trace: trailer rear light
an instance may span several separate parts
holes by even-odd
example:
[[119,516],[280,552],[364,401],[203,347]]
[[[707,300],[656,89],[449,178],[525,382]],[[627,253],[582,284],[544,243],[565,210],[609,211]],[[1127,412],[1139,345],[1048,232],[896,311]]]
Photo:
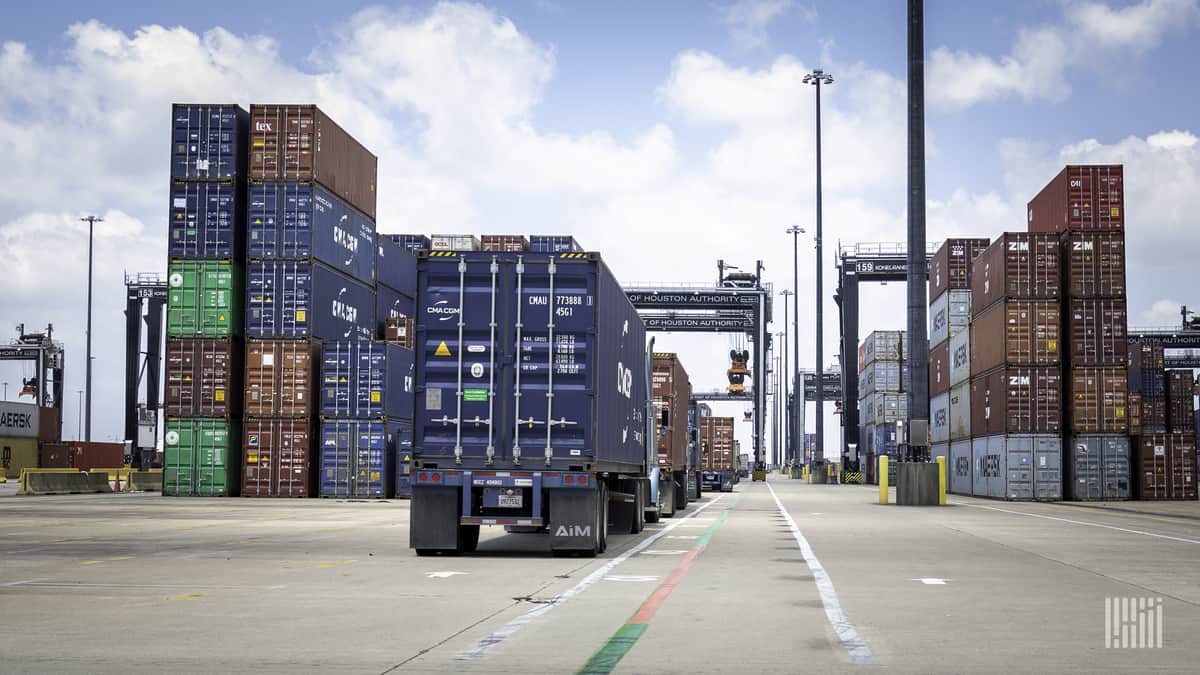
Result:
[[578,484],[581,485],[585,485],[588,483],[588,479],[586,475],[580,475],[578,478]]
[[567,474],[564,479],[565,483],[570,484],[574,484],[575,482],[575,476],[570,474]]
[[440,482],[441,480],[441,474],[439,473],[431,473],[431,478],[433,482]]
[[418,482],[426,482],[428,479],[428,474],[422,472],[418,474]]

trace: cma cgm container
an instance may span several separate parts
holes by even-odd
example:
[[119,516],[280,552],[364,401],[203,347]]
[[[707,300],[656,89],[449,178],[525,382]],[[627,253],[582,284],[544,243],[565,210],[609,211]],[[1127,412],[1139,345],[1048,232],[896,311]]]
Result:
[[1050,234],[1009,232],[994,241],[975,261],[972,268],[972,311],[976,318],[1000,299],[1026,299],[1057,300],[1060,295],[1060,256],[1057,236]]
[[972,412],[971,431],[975,437],[1005,434],[1056,434],[1062,431],[1062,377],[1057,367],[1022,367],[1011,366],[997,368],[971,379],[970,405]]
[[1128,434],[1127,395],[1128,378],[1123,367],[1073,367],[1069,369],[1067,414],[1070,432],[1077,434]]
[[308,418],[317,410],[314,403],[316,379],[315,372],[319,351],[319,344],[303,340],[249,340],[246,351],[245,410],[247,415],[260,417]]
[[1074,298],[1124,298],[1126,294],[1126,275],[1125,236],[1123,232],[1071,232],[1064,235],[1062,241],[1063,258],[1062,265],[1065,271],[1066,293]]
[[1053,233],[1069,231],[1124,231],[1123,165],[1068,165],[1053,179],[1027,205],[1029,231]]
[[416,258],[410,250],[395,242],[393,238],[387,235],[378,235],[376,243],[376,282],[378,286],[389,288],[401,294],[411,297],[416,295]]
[[375,222],[319,185],[290,182],[272,182],[249,186],[248,196],[248,255],[255,260],[293,260],[316,261],[368,285],[375,284],[376,239]]
[[242,325],[243,279],[241,266],[226,261],[204,260],[183,260],[169,262],[168,269],[167,335],[173,337],[202,338],[226,338],[240,334]]
[[249,125],[249,115],[242,107],[231,104],[174,104],[172,108],[172,142],[171,175],[172,180],[238,182],[245,182],[247,155],[246,147]]
[[389,498],[395,494],[397,447],[396,424],[380,420],[324,420],[321,425],[321,433],[319,493],[321,497]]
[[972,311],[970,290],[959,290],[953,289],[944,293],[931,303],[929,313],[930,326],[929,331],[929,341],[931,345],[938,345],[945,342],[961,331],[966,330],[971,321]]
[[171,200],[168,229],[168,256],[173,259],[228,259],[239,260],[244,257],[246,234],[246,188],[244,184],[188,181],[176,181],[170,186]]
[[988,238],[952,238],[946,240],[930,260],[929,271],[929,299],[935,302],[946,290],[955,289],[970,290],[970,272],[972,262],[986,249],[990,242]]
[[534,253],[554,253],[583,252],[583,248],[576,241],[572,236],[560,235],[531,235],[529,238],[530,243],[529,250]]
[[1077,435],[1068,439],[1068,446],[1065,461],[1066,476],[1064,481],[1065,499],[1075,501],[1128,500],[1131,495],[1130,468],[1131,464],[1131,448],[1129,436],[1121,435]]
[[996,435],[974,438],[972,442],[973,465],[972,488],[975,496],[1012,500],[1058,501],[1062,499],[1062,439],[1052,435]]
[[167,496],[237,496],[240,483],[240,421],[206,418],[168,418],[165,425],[164,438],[163,494]]
[[377,158],[314,105],[251,105],[251,119],[249,165],[250,180],[256,182],[294,181],[319,183],[372,219],[376,219],[376,202]]
[[687,491],[689,466],[688,461],[688,436],[687,413],[692,391],[688,375],[677,355],[672,353],[654,353],[652,364],[652,393],[656,414],[656,439],[659,474],[659,510],[664,515],[673,515],[675,511],[685,509],[688,503]]
[[376,329],[374,289],[319,263],[283,261],[256,261],[248,266],[246,300],[246,332],[248,336],[258,338],[314,338],[324,340],[355,339],[370,339]]
[[321,347],[320,380],[320,414],[327,418],[350,419],[413,419],[413,404],[414,352],[398,345],[369,341],[328,341]]
[[701,472],[702,490],[729,492],[733,490],[734,475],[736,474],[736,448],[734,434],[735,423],[733,417],[723,417],[707,416],[701,420],[701,430],[703,449]]
[[311,497],[313,487],[310,481],[310,467],[312,460],[312,421],[308,419],[248,418],[244,423],[242,497]]
[[642,321],[617,281],[598,256],[468,253],[423,258],[418,261],[418,302],[416,337],[416,394],[411,545],[419,554],[475,549],[481,524],[549,528],[551,549],[596,555],[605,548],[609,493],[628,495],[632,503],[617,502],[623,516],[632,516],[631,531],[639,530],[643,511],[657,512],[646,468],[657,460],[648,438],[652,433],[649,404],[650,363]]
[[1061,361],[1060,304],[1056,301],[1008,300],[995,303],[975,317],[970,330],[972,368],[981,373],[1002,365],[1035,366],[1057,366]]
[[1064,330],[1069,342],[1069,363],[1074,366],[1117,366],[1126,367],[1128,362],[1127,315],[1125,299],[1084,299],[1072,298],[1067,301]]
[[230,418],[240,417],[242,410],[243,346],[240,338],[212,339],[188,339],[168,338],[166,342],[165,408],[164,412],[167,417],[197,417]]
[[1197,452],[1196,437],[1194,433],[1174,433],[1170,434],[1146,434],[1136,439],[1135,457],[1133,465],[1137,475],[1137,498],[1144,500],[1197,500]]

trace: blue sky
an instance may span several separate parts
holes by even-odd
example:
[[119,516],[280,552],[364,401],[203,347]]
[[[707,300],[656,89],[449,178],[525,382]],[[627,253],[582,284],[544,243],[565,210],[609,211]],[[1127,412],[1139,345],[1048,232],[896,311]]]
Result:
[[[0,257],[11,269],[0,324],[53,322],[82,367],[80,211],[106,213],[108,225],[99,236],[100,338],[120,345],[121,271],[152,271],[165,265],[166,123],[172,100],[316,101],[379,155],[381,231],[570,232],[603,254],[624,281],[709,280],[719,256],[747,267],[763,258],[769,278],[782,286],[792,270],[785,227],[811,224],[813,209],[812,92],[798,78],[814,66],[832,71],[839,81],[824,92],[827,240],[848,242],[904,239],[906,26],[904,2],[804,2],[784,0],[711,0],[707,2],[577,2],[534,0],[496,3],[322,4],[302,8],[279,2],[136,3],[41,2],[9,9],[0,30],[0,148],[15,169],[0,187]],[[1192,213],[1200,212],[1200,172],[1198,0],[1040,0],[982,3],[926,2],[929,238],[1022,229],[1024,204],[1065,162],[1121,162],[1127,165],[1132,262],[1148,272],[1131,276],[1131,323],[1172,321],[1179,302],[1200,303],[1176,282],[1192,269]],[[721,383],[723,343],[670,335],[671,346],[697,365],[692,380],[713,389]],[[902,287],[894,285],[864,294],[863,329],[901,327]],[[103,374],[99,419],[118,419],[120,355],[106,353],[96,364]],[[801,316],[812,314],[812,265],[802,271]],[[835,353],[836,327],[826,322],[826,354]]]

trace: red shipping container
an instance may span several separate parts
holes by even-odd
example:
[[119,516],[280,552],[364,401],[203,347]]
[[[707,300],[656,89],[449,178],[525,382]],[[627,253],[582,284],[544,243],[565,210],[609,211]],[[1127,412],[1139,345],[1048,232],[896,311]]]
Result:
[[946,240],[930,260],[929,273],[929,297],[930,303],[948,289],[970,289],[970,271],[972,262],[986,249],[990,242],[988,238],[952,238]]
[[1029,202],[1027,207],[1028,227],[1030,232],[1100,231],[1124,231],[1123,165],[1068,165]]
[[1002,365],[1033,366],[1055,366],[1061,362],[1060,307],[1058,301],[1036,300],[1008,300],[996,303],[976,316],[971,326],[971,367],[973,372],[982,373]]
[[997,239],[974,261],[971,273],[972,295],[972,315],[977,316],[996,302],[1005,299],[1058,299],[1060,295],[1060,254],[1057,236],[1050,234],[1008,232]]
[[734,427],[734,417],[716,417],[708,416],[701,419],[702,458],[701,469],[709,471],[734,471],[736,467]]
[[1060,433],[1062,428],[1062,377],[1057,367],[1001,367],[971,378],[972,435],[976,437],[1005,434],[1027,434]]
[[1147,434],[1136,439],[1133,469],[1137,475],[1136,484],[1138,488],[1136,496],[1143,500],[1197,500],[1196,474],[1197,466],[1197,450],[1195,432],[1167,434]]
[[1122,299],[1073,299],[1068,302],[1065,331],[1069,340],[1069,363],[1073,366],[1118,366],[1127,367],[1128,359],[1127,318],[1126,301]]
[[125,448],[124,443],[71,441],[60,443],[42,443],[39,449],[39,466],[46,468],[74,468],[84,471],[95,469],[113,469],[125,467]]
[[949,350],[950,342],[946,341],[930,350],[929,373],[929,393],[931,397],[947,392],[950,387],[949,365],[950,357]]
[[1126,275],[1125,236],[1123,232],[1071,232],[1063,235],[1062,245],[1063,255],[1062,265],[1065,271],[1068,296],[1079,298],[1124,298],[1126,294]]
[[1129,432],[1131,436],[1136,436],[1141,435],[1143,431],[1142,422],[1142,394],[1130,391],[1128,396]]
[[659,465],[677,471],[688,470],[688,408],[692,390],[687,373],[677,356],[672,353],[654,353],[652,367],[652,391],[657,416],[656,427],[658,434],[657,452]]
[[311,470],[313,439],[312,422],[306,419],[248,418],[243,424],[243,470],[242,497],[308,497],[314,494],[314,487],[309,479],[314,475]]
[[1071,432],[1078,434],[1127,434],[1129,430],[1129,418],[1126,412],[1128,404],[1128,379],[1125,367],[1071,367],[1068,383],[1070,389],[1067,413]]
[[258,417],[288,417],[307,418],[316,410],[314,402],[317,379],[315,369],[319,361],[319,343],[315,341],[281,339],[277,340],[250,340],[246,352],[245,399],[244,404],[246,415]]
[[244,350],[239,339],[190,339],[168,338],[166,342],[166,390],[164,399],[165,415],[172,417],[198,417],[235,418],[241,416],[242,385],[243,370],[242,357]]

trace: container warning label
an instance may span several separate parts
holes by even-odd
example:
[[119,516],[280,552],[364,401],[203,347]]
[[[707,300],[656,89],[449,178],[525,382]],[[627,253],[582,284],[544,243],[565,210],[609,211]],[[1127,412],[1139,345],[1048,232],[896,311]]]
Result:
[[465,402],[486,402],[488,399],[488,390],[479,388],[464,389],[463,397]]
[[435,355],[441,357],[450,357],[451,353],[445,341],[442,341],[439,345],[435,351]]

